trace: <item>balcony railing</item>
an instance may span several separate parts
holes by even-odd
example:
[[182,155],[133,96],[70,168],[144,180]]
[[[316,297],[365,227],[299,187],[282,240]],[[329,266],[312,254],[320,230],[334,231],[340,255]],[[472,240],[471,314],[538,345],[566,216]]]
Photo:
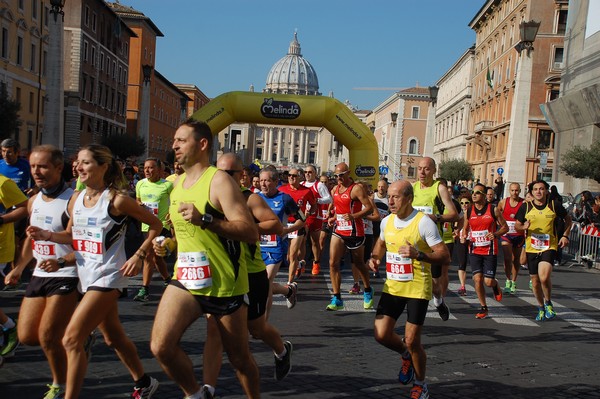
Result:
[[489,131],[493,130],[494,125],[493,121],[484,121],[477,122],[474,127],[474,132],[476,133],[484,131]]

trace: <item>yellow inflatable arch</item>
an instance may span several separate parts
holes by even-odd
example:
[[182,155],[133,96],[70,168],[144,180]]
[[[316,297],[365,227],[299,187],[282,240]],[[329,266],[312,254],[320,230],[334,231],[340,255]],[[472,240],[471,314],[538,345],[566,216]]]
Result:
[[368,181],[375,186],[378,179],[378,147],[373,133],[352,112],[349,108],[334,98],[319,96],[305,96],[265,93],[243,92],[229,92],[216,97],[192,115],[193,119],[206,122],[210,127],[212,132],[216,134],[234,122],[239,122],[301,126],[317,126],[324,127],[334,135],[338,141],[349,150],[349,164],[352,178]]

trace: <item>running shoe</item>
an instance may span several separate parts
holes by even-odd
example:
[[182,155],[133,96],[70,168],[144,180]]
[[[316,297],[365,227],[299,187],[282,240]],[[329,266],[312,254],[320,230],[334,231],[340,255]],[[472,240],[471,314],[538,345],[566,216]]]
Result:
[[443,321],[447,321],[449,318],[449,309],[445,302],[443,302],[438,306],[436,308],[440,317]]
[[410,399],[429,399],[429,395],[428,388],[426,384],[420,385],[414,384],[410,394]]
[[353,285],[353,286],[349,291],[350,294],[354,294],[357,295],[362,293],[360,289],[360,283],[356,282]]
[[65,393],[64,389],[58,386],[56,386],[52,384],[47,384],[48,390],[43,398],[44,399],[63,399],[65,394]]
[[364,309],[372,309],[374,303],[373,298],[374,294],[374,290],[371,286],[371,290],[369,291],[364,290],[363,298],[363,305]]
[[151,399],[154,394],[158,388],[159,382],[154,378],[150,376],[150,384],[146,387],[141,388],[135,387],[132,396],[133,399]]
[[483,306],[482,306],[476,315],[476,318],[479,319],[484,319],[488,317],[488,308]]
[[512,281],[507,279],[503,291],[504,294],[508,294],[511,293]]
[[536,321],[544,321],[545,319],[545,311],[544,307],[540,307],[538,310],[537,316],[536,317]]
[[290,309],[294,308],[297,302],[297,282],[293,282],[288,285],[287,284],[288,291],[288,295],[285,296],[287,304],[287,308]]
[[305,264],[306,264],[305,260],[300,260],[295,274],[295,278],[298,279],[302,276],[301,275],[305,273]]
[[148,292],[146,288],[142,287],[138,292],[137,295],[132,299],[135,301],[144,302],[148,302],[149,300],[149,296]]
[[550,320],[556,317],[556,313],[553,309],[553,305],[550,303],[544,305],[544,313],[545,319]]
[[335,311],[340,310],[344,308],[344,304],[343,300],[339,299],[334,295],[331,300],[330,304],[327,305],[326,310],[331,311]]
[[3,342],[4,344],[0,351],[0,356],[7,358],[14,356],[14,353],[19,345],[17,333],[17,319],[14,319],[15,325],[12,329],[3,330]]
[[517,290],[516,281],[512,281],[510,290],[510,294],[515,294]]
[[316,262],[313,262],[313,264],[311,274],[314,275],[319,275],[320,273],[320,264]]
[[401,368],[398,375],[398,379],[401,384],[406,385],[413,381],[415,373],[410,352],[407,357],[402,356],[401,359],[402,363]]
[[498,281],[496,279],[496,283],[493,288],[494,296],[495,300],[499,302],[501,302],[503,297],[502,291],[500,290]]
[[[213,395],[208,388],[208,386],[204,385],[201,387],[200,394],[200,398],[203,399],[214,399],[216,396]],[[188,398],[187,396],[186,398]]]
[[278,382],[283,379],[288,375],[292,368],[291,362],[291,358],[293,350],[293,344],[289,341],[285,341],[284,346],[286,349],[286,353],[282,359],[278,359],[277,356],[274,356],[275,362],[275,378]]
[[461,286],[458,290],[458,292],[457,290],[458,295],[462,296],[466,296],[467,294],[465,286]]

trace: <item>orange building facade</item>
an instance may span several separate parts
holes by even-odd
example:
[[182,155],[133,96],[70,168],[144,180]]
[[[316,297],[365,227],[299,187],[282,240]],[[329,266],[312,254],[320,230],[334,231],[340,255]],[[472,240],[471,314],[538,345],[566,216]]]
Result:
[[472,164],[475,179],[492,186],[493,181],[506,166],[507,152],[509,148],[509,132],[511,123],[516,123],[513,113],[516,80],[520,56],[515,47],[520,40],[519,26],[520,22],[533,20],[541,22],[531,53],[532,74],[523,78],[530,88],[527,128],[514,133],[527,135],[526,163],[524,181],[529,182],[539,178],[551,180],[554,157],[554,147],[555,137],[538,106],[558,96],[559,92],[568,1],[550,0],[488,0],[469,24],[476,33],[476,40],[472,84],[472,95],[466,153],[466,160]]

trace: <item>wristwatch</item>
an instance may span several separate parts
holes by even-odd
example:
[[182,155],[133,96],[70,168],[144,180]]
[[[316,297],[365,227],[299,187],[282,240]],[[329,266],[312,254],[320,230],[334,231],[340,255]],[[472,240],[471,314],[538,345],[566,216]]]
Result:
[[58,260],[57,261],[59,268],[64,268],[66,264],[66,260],[64,258],[60,257],[56,259]]
[[210,214],[203,214],[201,218],[201,228],[204,229],[210,224],[212,223],[214,219],[212,215]]
[[435,215],[436,219],[436,222],[440,222],[442,217],[442,216],[441,214],[437,214]]
[[416,260],[421,261],[423,261],[425,256],[424,252],[418,251],[418,256],[417,254]]

